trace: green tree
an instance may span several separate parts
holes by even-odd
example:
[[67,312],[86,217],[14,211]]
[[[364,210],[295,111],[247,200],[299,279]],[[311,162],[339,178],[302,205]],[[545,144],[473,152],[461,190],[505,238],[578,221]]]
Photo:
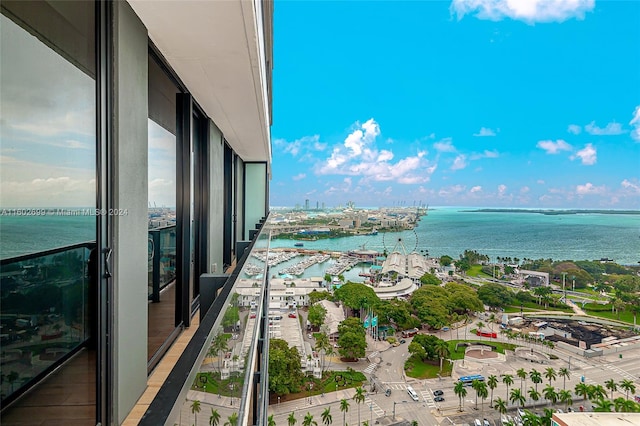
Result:
[[517,403],[523,407],[526,401],[525,397],[520,390],[520,389],[515,388],[517,389],[512,389],[510,395],[509,399],[513,404]]
[[454,387],[454,392],[459,398],[459,411],[462,411],[463,398],[468,394],[463,382],[457,381]]
[[540,418],[528,410],[525,410],[525,414],[522,419],[523,422],[523,426],[540,426],[542,425],[541,420]]
[[536,392],[537,390],[537,385],[540,383],[542,383],[542,377],[541,373],[536,370],[537,369],[532,369],[529,374],[529,377],[534,384],[535,386]]
[[551,381],[554,380],[556,380],[557,376],[556,371],[552,368],[554,367],[549,367],[545,370],[544,377],[547,378],[549,381],[549,385],[551,385]]
[[514,294],[510,289],[502,285],[495,283],[487,283],[480,287],[477,292],[478,298],[485,304],[493,308],[508,306],[513,302]]
[[211,414],[209,420],[209,425],[212,426],[216,426],[219,424],[221,417],[221,416],[217,409],[215,411],[212,407],[211,412]]
[[197,426],[197,414],[200,413],[201,409],[201,404],[199,400],[193,400],[191,406],[191,411],[194,416],[195,425]]
[[237,412],[233,412],[228,418],[226,423],[225,421],[225,426],[238,426],[238,416]]
[[583,399],[587,399],[589,394],[589,386],[585,383],[580,383],[576,384],[575,389],[575,394],[582,397]]
[[626,398],[628,401],[629,397],[629,393],[635,393],[636,389],[634,382],[630,380],[625,379],[620,382],[620,388],[626,392]]
[[534,406],[540,398],[541,394],[534,388],[529,388],[528,392],[529,396],[533,402]]
[[446,267],[451,265],[453,261],[453,258],[447,255],[444,255],[440,257],[439,261],[441,266],[442,266]]
[[317,426],[317,422],[314,419],[313,415],[310,414],[308,411],[304,418],[302,424],[304,426]]
[[612,412],[613,410],[614,405],[613,401],[605,399],[600,398],[600,399],[595,400],[592,405],[594,411],[597,412]]
[[443,359],[449,356],[450,355],[449,351],[449,347],[447,343],[443,340],[439,339],[436,343],[434,349],[435,354],[439,357],[440,363],[440,373],[442,373],[443,365]]
[[506,396],[508,402],[509,396],[509,387],[514,384],[513,376],[508,374],[504,374],[503,376],[502,374],[502,381],[506,386],[507,390],[506,391]]
[[559,399],[561,402],[565,404],[565,412],[568,408],[568,406],[573,404],[572,395],[571,391],[570,390],[562,389],[558,394]]
[[267,426],[276,426],[276,423],[274,419],[274,415],[270,415],[267,420],[268,420]]
[[346,414],[349,410],[349,406],[350,406],[349,402],[345,399],[342,399],[340,402],[340,411],[343,412],[343,426],[346,426]]
[[477,407],[478,397],[481,391],[483,388],[486,392],[486,384],[484,381],[474,380],[473,379],[471,387],[476,391],[476,397],[475,408],[477,411]]
[[506,414],[507,410],[507,402],[501,398],[500,397],[496,398],[495,403],[493,407],[501,414]]
[[420,281],[422,285],[435,285],[439,286],[442,282],[441,280],[434,275],[433,275],[429,273],[425,273],[421,278],[420,276]]
[[299,391],[302,385],[304,377],[301,364],[299,352],[296,347],[289,347],[287,342],[281,339],[271,339],[269,346],[269,390],[279,395],[283,395]]
[[380,300],[372,288],[363,284],[349,282],[349,283],[342,285],[339,289],[335,290],[334,295],[336,299],[342,301],[344,305],[352,309],[362,309],[366,307],[374,307]]
[[320,326],[324,323],[326,316],[327,312],[323,305],[319,304],[313,304],[308,309],[308,318],[307,318],[310,323],[315,329],[319,329]]
[[296,424],[297,420],[294,412],[291,412],[289,416],[287,418],[288,426],[293,426]]
[[354,393],[353,399],[356,403],[358,408],[358,424],[360,424],[360,406],[363,402],[364,404],[365,396],[365,390],[361,387],[357,387],[355,390],[355,395]]
[[521,380],[521,393],[523,392],[523,388],[524,382],[525,381],[527,377],[527,373],[525,369],[523,368],[519,368],[516,373],[517,375]]
[[601,398],[603,399],[607,397],[607,393],[604,387],[603,386],[598,384],[599,385],[590,385],[590,396],[589,394],[590,400],[593,400]]
[[328,407],[322,412],[321,416],[323,424],[328,426],[328,425],[332,424],[332,417],[330,407]]
[[617,389],[618,388],[617,383],[614,379],[610,379],[605,382],[605,387],[609,390],[611,391],[611,400],[613,400],[613,394]]
[[496,387],[497,387],[498,381],[497,377],[494,375],[490,375],[487,380],[487,385],[490,389],[491,391],[490,404],[493,404],[493,392]]
[[412,356],[421,360],[426,360],[427,358],[427,353],[424,347],[417,342],[416,341],[412,341],[408,346],[408,351]]
[[543,389],[543,395],[546,400],[551,404],[555,404],[557,402],[558,398],[558,394],[553,386],[549,385]]
[[563,389],[566,389],[566,379],[570,377],[570,371],[566,368],[562,367],[564,368],[560,368],[558,372],[558,375],[563,378]]

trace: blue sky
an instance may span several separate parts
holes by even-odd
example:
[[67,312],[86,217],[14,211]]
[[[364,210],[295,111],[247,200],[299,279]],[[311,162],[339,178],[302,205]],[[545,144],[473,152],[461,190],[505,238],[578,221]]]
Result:
[[274,29],[273,168],[271,206],[303,204],[305,199],[332,207],[354,201],[359,206],[413,205],[420,202],[435,206],[480,206],[495,207],[640,209],[640,2],[627,1],[555,0],[476,0],[387,2],[383,1],[275,1]]

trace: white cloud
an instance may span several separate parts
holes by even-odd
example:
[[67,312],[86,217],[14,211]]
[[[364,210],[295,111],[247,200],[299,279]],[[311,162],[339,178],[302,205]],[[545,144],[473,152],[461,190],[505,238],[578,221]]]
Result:
[[453,146],[451,138],[445,138],[433,144],[435,145],[432,146],[439,152],[456,152],[456,148]]
[[480,153],[472,154],[470,158],[471,160],[475,160],[485,158],[496,158],[500,157],[498,151],[492,151],[486,150],[482,153]]
[[470,193],[475,193],[480,192],[482,191],[482,187],[478,185],[479,186],[475,186],[470,189]]
[[573,124],[570,124],[568,127],[567,131],[570,133],[575,134],[575,135],[580,134],[582,129],[581,126]]
[[449,197],[458,194],[462,192],[467,188],[463,185],[457,184],[459,185],[449,186],[451,187],[442,188],[439,190],[438,195],[442,197]]
[[495,136],[496,134],[493,130],[489,128],[481,127],[481,128],[478,133],[473,134],[473,136],[480,137],[491,136]]
[[428,163],[426,159],[426,151],[419,151],[414,155],[398,159],[395,163],[391,162],[395,157],[393,151],[386,149],[379,150],[376,146],[376,139],[380,134],[379,125],[371,119],[359,126],[346,137],[342,145],[334,147],[330,157],[326,159],[324,163],[316,167],[316,173],[323,175],[338,174],[361,177],[368,181],[393,181],[404,184],[424,183],[429,181],[431,175],[435,170],[435,165]]
[[631,192],[635,193],[640,194],[640,184],[634,183],[626,179],[625,179],[621,182],[621,186]]
[[314,150],[317,151],[322,151],[326,148],[326,144],[320,142],[319,135],[314,135],[310,136],[305,136],[290,142],[284,139],[274,139],[274,145],[284,152],[289,154],[294,157],[304,151]]
[[604,185],[600,186],[596,186],[589,182],[583,185],[576,185],[576,194],[581,196],[584,195],[601,195],[606,193],[606,188]]
[[457,15],[459,20],[467,14],[474,14],[477,18],[497,21],[507,18],[524,21],[531,24],[538,22],[562,22],[571,18],[584,19],[585,13],[592,11],[595,5],[595,0],[453,0],[450,7],[450,12]]
[[541,179],[539,179],[535,182],[542,185],[546,184],[545,183],[545,181]]
[[556,154],[561,151],[572,151],[572,146],[563,140],[560,139],[555,142],[549,140],[539,141],[536,146],[546,151],[547,154]]
[[583,165],[592,165],[596,163],[597,159],[597,152],[593,145],[589,143],[581,150],[580,150],[570,157],[573,160],[579,158]]
[[521,193],[524,194],[530,192],[530,188],[527,186],[523,186],[520,190]]
[[585,131],[592,135],[616,135],[621,134],[626,132],[622,127],[620,123],[613,122],[609,123],[603,128],[598,127],[593,120],[592,122],[585,126]]
[[451,167],[451,170],[457,170],[464,169],[468,164],[466,161],[466,156],[462,154],[459,154],[455,159]]
[[639,141],[640,143],[640,105],[635,107],[632,120],[628,123],[634,127],[632,131],[631,132],[631,136],[635,141]]
[[505,195],[506,194],[507,186],[503,184],[500,184],[498,187],[498,195],[501,197]]
[[292,180],[297,181],[299,181],[305,178],[306,176],[306,174],[305,173],[301,173],[292,177]]

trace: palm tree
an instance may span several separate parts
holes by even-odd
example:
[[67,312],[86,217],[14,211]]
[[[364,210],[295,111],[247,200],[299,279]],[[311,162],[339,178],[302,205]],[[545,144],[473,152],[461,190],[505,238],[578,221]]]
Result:
[[584,399],[588,399],[587,398],[589,394],[589,386],[582,382],[575,385],[575,394],[580,396]]
[[268,417],[268,422],[267,426],[276,426],[276,422],[275,422],[273,414]]
[[607,397],[607,393],[603,386],[598,384],[599,385],[594,385],[590,386],[590,395],[589,393],[590,400],[593,400],[601,398],[603,399]]
[[551,424],[552,417],[555,410],[554,410],[550,408],[544,408],[544,414],[541,418],[541,424],[545,426],[550,426]]
[[545,399],[546,399],[551,403],[555,404],[556,403],[558,398],[558,394],[553,386],[549,385],[543,389],[543,394]]
[[564,367],[559,369],[558,374],[561,377],[563,377],[563,389],[566,389],[566,379],[570,377],[570,372],[566,367],[565,369]]
[[314,422],[313,414],[312,416],[308,411],[304,418],[302,424],[304,426],[317,426],[317,422],[315,420]]
[[328,407],[322,412],[321,416],[323,424],[328,426],[328,425],[332,424],[332,416],[330,412],[330,408]]
[[289,416],[287,418],[288,426],[293,426],[296,424],[297,420],[294,412],[291,412]]
[[523,392],[523,388],[524,382],[525,381],[527,377],[527,373],[525,369],[524,368],[520,368],[522,369],[517,370],[516,374],[521,380],[521,390],[520,388],[521,393]]
[[514,383],[513,378],[513,376],[508,374],[506,374],[502,376],[502,382],[506,385],[507,389],[506,394],[507,402],[508,404],[509,394],[509,387]]
[[592,403],[593,410],[596,412],[612,412],[614,404],[611,400],[601,398],[596,400]]
[[221,416],[217,409],[215,411],[212,407],[211,412],[211,414],[209,420],[209,425],[212,426],[216,426],[219,424]]
[[542,382],[542,377],[541,373],[536,370],[537,369],[532,369],[529,375],[530,378],[535,385],[535,388],[537,392],[537,385]]
[[228,417],[228,421],[227,422],[226,421],[224,426],[237,426],[238,424],[238,416],[237,412],[234,412],[233,414]]
[[[478,320],[477,327],[477,332],[481,332],[485,324],[483,322],[479,321]],[[482,338],[482,336],[480,333],[480,337]]]
[[462,407],[463,399],[467,395],[467,391],[462,382],[458,381],[455,385],[454,388],[454,392],[459,398],[459,411],[462,411]]
[[572,405],[573,401],[572,399],[572,395],[571,391],[564,389],[559,392],[558,396],[560,401],[564,403],[565,403],[565,411],[568,409],[568,405]]
[[365,390],[361,387],[359,387],[355,389],[355,395],[354,393],[353,399],[356,403],[358,408],[358,424],[360,424],[360,404],[364,403],[365,397]]
[[478,380],[473,380],[471,385],[472,387],[476,392],[476,397],[475,408],[477,411],[477,404],[478,400],[479,392],[482,386],[485,386],[486,388],[486,384],[485,383]]
[[551,381],[554,380],[556,380],[557,376],[556,372],[553,367],[548,367],[545,371],[544,375],[549,381],[549,385],[551,385]]
[[495,399],[495,403],[493,407],[501,414],[505,414],[507,411],[507,401],[504,400],[499,397]]
[[490,375],[487,380],[487,386],[491,389],[491,393],[490,404],[493,404],[493,392],[496,387],[497,387],[498,381],[497,377],[494,375]]
[[442,340],[438,340],[436,344],[434,345],[433,349],[435,354],[439,357],[440,361],[440,373],[442,373],[443,363],[443,359],[449,356],[449,347],[446,341]]
[[611,391],[611,400],[613,400],[613,394],[617,389],[618,388],[617,383],[614,379],[610,379],[605,382],[605,387],[609,390]]
[[635,393],[636,389],[634,382],[630,380],[625,379],[620,382],[620,388],[626,392],[626,398],[628,401],[629,397],[629,393]]
[[639,411],[638,405],[634,401],[628,400],[621,397],[614,399],[615,412],[635,412]]
[[194,400],[191,405],[191,410],[192,414],[194,414],[195,425],[197,426],[197,415],[201,410],[201,405],[199,400]]
[[526,426],[541,426],[541,422],[540,418],[528,410],[525,410],[525,414],[522,419],[523,421],[523,425]]
[[476,392],[480,396],[482,404],[481,405],[481,411],[483,415],[484,409],[484,401],[488,395],[487,385],[483,382],[481,382],[482,384]]
[[511,392],[509,399],[512,403],[519,403],[523,408],[526,401],[525,397],[520,390],[520,389],[515,388],[517,389],[512,389]]
[[346,399],[342,399],[340,402],[340,411],[343,412],[343,426],[347,425],[346,424],[346,413],[348,412],[349,408],[349,404],[347,400]]
[[535,389],[530,387],[528,393],[533,402],[533,405],[535,405],[540,398],[541,394]]

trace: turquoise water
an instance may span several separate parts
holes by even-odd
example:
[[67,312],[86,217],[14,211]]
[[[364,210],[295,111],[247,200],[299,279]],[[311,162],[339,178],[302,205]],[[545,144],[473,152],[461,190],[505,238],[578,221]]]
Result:
[[[431,256],[449,255],[456,258],[467,249],[475,250],[491,257],[550,258],[557,260],[590,260],[608,257],[622,264],[636,264],[640,259],[640,215],[590,214],[562,215],[546,215],[530,213],[501,213],[473,212],[469,209],[453,208],[433,208],[421,220],[415,230],[398,233],[381,233],[376,236],[357,236],[345,238],[304,242],[304,247],[312,249],[344,251],[362,248],[381,251],[404,247],[409,251],[427,252]],[[88,241],[95,240],[95,216],[61,216],[49,215],[40,217],[0,216],[0,259]],[[276,239],[271,242],[271,247],[293,247],[294,241]]]
[[[621,264],[636,264],[640,259],[640,215],[593,214],[549,215],[530,213],[474,212],[469,209],[449,208],[430,209],[414,230],[400,233],[381,233],[375,236],[358,236],[328,240],[304,241],[304,247],[311,249],[344,251],[362,248],[381,251],[405,247],[409,251],[428,252],[429,256],[449,255],[456,258],[468,248],[492,257],[532,258],[551,258],[555,260],[591,260],[608,257]],[[293,241],[276,239],[271,242],[271,247],[293,247]]]

